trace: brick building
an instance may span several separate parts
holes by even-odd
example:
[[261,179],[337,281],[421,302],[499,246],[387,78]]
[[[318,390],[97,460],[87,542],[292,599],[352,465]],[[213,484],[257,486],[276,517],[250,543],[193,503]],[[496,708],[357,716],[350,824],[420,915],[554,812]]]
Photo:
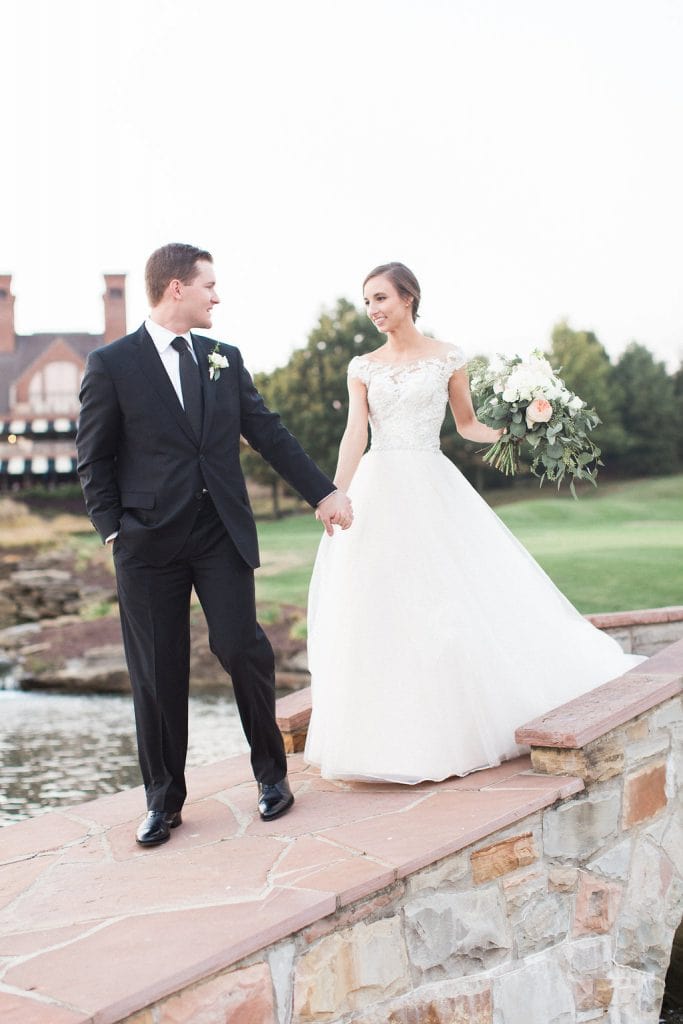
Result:
[[88,352],[126,334],[125,274],[105,274],[104,311],[104,334],[63,332],[17,335],[14,326],[14,296],[11,291],[11,275],[0,275],[0,485],[8,486],[31,482],[73,478],[75,474],[75,433],[79,407],[78,395]]

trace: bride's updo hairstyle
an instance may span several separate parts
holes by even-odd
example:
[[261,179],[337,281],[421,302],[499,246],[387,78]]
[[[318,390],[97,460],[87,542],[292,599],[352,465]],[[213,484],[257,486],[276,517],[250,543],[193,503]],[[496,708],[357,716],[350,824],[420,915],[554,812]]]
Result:
[[414,274],[403,264],[399,262],[392,262],[376,267],[367,275],[363,282],[363,288],[369,280],[377,276],[385,276],[389,278],[401,297],[412,299],[412,316],[414,323],[417,319],[421,293],[420,286]]

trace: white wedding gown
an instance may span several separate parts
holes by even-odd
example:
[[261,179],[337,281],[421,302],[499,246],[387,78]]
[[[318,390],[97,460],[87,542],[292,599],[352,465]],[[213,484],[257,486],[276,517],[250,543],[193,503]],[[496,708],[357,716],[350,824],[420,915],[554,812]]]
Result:
[[309,666],[312,677],[312,715],[305,751],[306,761],[320,766],[323,777],[414,783],[461,775],[502,762],[524,751],[514,742],[514,729],[539,715],[627,671],[642,659],[624,654],[616,642],[589,624],[558,590],[546,574],[440,450],[439,437],[447,402],[449,377],[465,362],[460,350],[450,348],[448,356],[392,366],[356,356],[349,365],[349,374],[361,379],[368,388],[372,445],[361,461],[349,489],[355,516],[351,530],[322,536],[309,593]]

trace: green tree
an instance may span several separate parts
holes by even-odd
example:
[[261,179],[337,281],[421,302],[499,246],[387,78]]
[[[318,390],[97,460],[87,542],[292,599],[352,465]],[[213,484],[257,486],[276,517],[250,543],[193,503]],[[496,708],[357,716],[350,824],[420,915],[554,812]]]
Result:
[[618,384],[607,352],[593,331],[574,331],[566,321],[561,321],[553,328],[548,356],[552,364],[560,373],[568,388],[579,396],[591,407],[595,408],[602,422],[593,435],[595,441],[602,450],[602,458],[608,468],[619,471],[620,461],[626,449],[626,437],[621,415],[622,402]]
[[678,423],[677,427],[678,439],[678,456],[679,462],[683,462],[683,360],[673,377],[674,392],[678,411]]
[[[345,426],[348,412],[347,367],[351,358],[376,348],[382,342],[364,313],[344,298],[338,300],[333,310],[323,311],[317,324],[310,333],[306,345],[294,351],[287,364],[268,374],[255,375],[255,382],[269,407],[280,414],[285,424],[321,468],[332,477],[335,470],[339,445]],[[279,477],[253,452],[246,450],[242,456],[245,474],[272,487],[274,516],[278,514]]]
[[674,378],[668,375],[663,362],[658,362],[645,346],[632,341],[627,347],[614,368],[614,376],[621,404],[621,417],[626,433],[626,443],[621,462],[624,472],[629,475],[640,476],[667,474],[675,471],[678,467],[681,422],[680,417],[680,403],[676,399],[676,383]]

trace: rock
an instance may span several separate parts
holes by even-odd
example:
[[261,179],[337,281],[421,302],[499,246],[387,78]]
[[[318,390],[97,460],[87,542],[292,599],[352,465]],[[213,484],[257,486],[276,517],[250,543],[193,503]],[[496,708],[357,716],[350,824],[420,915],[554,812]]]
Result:
[[624,783],[624,796],[623,827],[628,828],[652,817],[667,806],[666,790],[666,765],[664,761],[643,768],[626,776]]
[[618,911],[622,895],[622,886],[613,882],[608,882],[584,872],[580,872],[580,879],[575,908],[573,931],[574,936],[593,933],[605,934],[611,931]]
[[289,656],[282,659],[281,664],[282,670],[294,673],[298,672],[308,674],[308,659],[306,649],[302,649]]
[[543,871],[536,871],[516,879],[510,879],[504,885],[504,893],[517,952],[519,958],[535,953],[564,940],[569,930],[570,918],[569,899],[557,892],[547,893],[548,880]]
[[517,970],[502,975],[494,979],[494,1005],[497,1015],[496,1020],[508,1024],[564,1024],[575,1024],[575,1006],[572,990],[555,962],[545,958],[541,961],[533,962]]
[[[667,923],[667,919],[670,900],[670,888],[673,877],[671,862],[650,841],[639,842],[634,852],[629,879],[618,921],[615,961],[641,972],[655,972],[663,974],[669,962],[673,929]],[[678,908],[678,920],[680,920],[680,908]]]
[[243,1021],[247,1024],[277,1024],[275,1013],[270,972],[267,963],[258,963],[251,966],[219,975],[206,982],[184,990],[164,1001],[158,1009],[158,1024],[185,1024],[191,1020],[195,1024],[222,1024],[226,1021]]
[[580,1011],[592,1009],[605,1009],[611,1004],[614,988],[612,982],[606,978],[583,978],[574,983],[573,990],[576,1009]]
[[407,882],[407,891],[411,897],[423,892],[440,890],[442,892],[451,890],[464,878],[468,875],[470,865],[469,858],[466,853],[459,853],[425,869],[410,877]]
[[475,884],[479,884],[511,872],[529,864],[538,859],[538,852],[535,847],[532,832],[527,832],[520,835],[511,837],[502,841],[480,849],[471,854],[473,880]]
[[299,958],[295,968],[293,1021],[297,1024],[301,1022],[335,1020],[344,1014],[406,991],[410,985],[407,959],[398,918],[387,918],[368,924],[362,922],[347,930],[336,932],[321,940]]
[[50,668],[45,674],[22,674],[21,680],[23,688],[30,689],[46,688],[71,692],[131,692],[130,680],[122,647],[118,645],[106,645],[88,650],[81,658],[67,659],[63,666],[55,670]]
[[296,953],[294,941],[287,941],[270,950],[268,957],[279,1021],[288,1020],[292,1001],[293,966]]
[[531,754],[532,765],[535,771],[546,774],[577,776],[590,783],[605,781],[620,774],[623,770],[624,752],[621,742],[614,734],[608,734],[579,749],[573,749],[542,747],[533,747]]
[[610,850],[588,863],[587,867],[592,872],[597,872],[606,877],[624,882],[628,875],[632,849],[632,840],[629,838],[619,843]]
[[78,586],[69,571],[54,569],[44,569],[18,570],[11,572],[6,580],[0,581],[0,628],[17,623],[57,617],[63,615],[76,613],[80,605],[80,594]]
[[612,962],[612,945],[610,936],[592,936],[573,940],[563,950],[570,971],[573,977],[577,978],[586,975],[606,974],[611,968]]
[[616,966],[611,973],[611,979],[614,989],[610,1010],[609,1021],[613,1020],[619,1024],[657,1024],[660,1018],[659,1012],[665,987],[663,981],[651,975],[628,967]]
[[583,859],[594,853],[608,840],[617,836],[620,806],[619,793],[598,793],[564,803],[557,808],[546,812],[543,824],[544,846],[546,855],[560,860]]
[[353,1016],[353,1024],[493,1024],[492,994],[489,981],[468,980],[455,982],[451,980],[442,983],[428,985],[401,998],[385,1002],[358,1016]]
[[682,816],[679,814],[672,819],[665,832],[663,837],[662,844],[663,848],[671,860],[679,874],[683,879],[683,823]]
[[574,868],[555,867],[550,869],[548,876],[548,887],[550,891],[567,892],[573,892],[576,890],[578,878],[578,870]]
[[460,893],[437,893],[420,896],[407,903],[404,909],[407,945],[411,963],[429,977],[459,976],[481,968],[487,969],[502,961],[511,949],[512,941],[509,926],[496,886],[483,890]]

